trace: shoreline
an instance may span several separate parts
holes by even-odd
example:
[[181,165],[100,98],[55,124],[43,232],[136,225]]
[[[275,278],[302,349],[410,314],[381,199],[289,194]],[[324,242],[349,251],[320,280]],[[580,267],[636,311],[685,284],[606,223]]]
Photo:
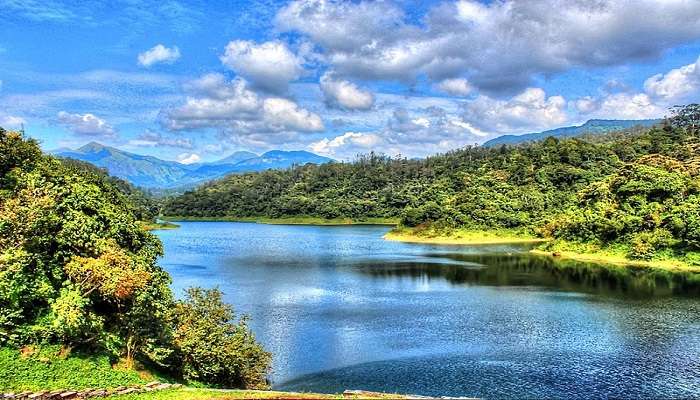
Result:
[[243,222],[274,225],[298,225],[321,226],[338,226],[361,225],[392,226],[398,225],[398,219],[373,218],[361,219],[340,218],[332,219],[328,219],[313,217],[266,218],[264,217],[192,217],[170,216],[159,217],[165,221],[202,222]]
[[602,253],[581,253],[573,251],[557,251],[533,249],[528,252],[536,255],[569,260],[621,267],[632,269],[644,269],[664,271],[675,273],[700,273],[700,266],[691,265],[681,260],[675,260],[671,259],[665,260],[635,260],[619,255],[613,255]]
[[[397,241],[407,243],[446,245],[475,245],[520,244],[526,244],[541,245],[552,241],[550,239],[538,238],[511,231],[487,230],[480,231],[476,230],[455,230],[454,234],[446,235],[428,231],[429,236],[423,236],[411,228],[402,228],[388,232],[384,237],[385,240]],[[631,269],[645,269],[675,273],[700,273],[700,267],[688,263],[681,259],[641,260],[630,259],[621,254],[613,254],[604,251],[586,252],[579,252],[562,248],[545,250],[539,246],[528,251],[530,254],[559,259],[565,259]]]
[[385,240],[395,241],[409,243],[431,244],[444,245],[478,245],[501,244],[534,244],[547,242],[549,239],[538,238],[508,231],[488,231],[466,230],[456,230],[454,235],[437,235],[422,236],[416,233],[415,230],[408,228],[402,228],[398,230],[393,230],[384,235]]

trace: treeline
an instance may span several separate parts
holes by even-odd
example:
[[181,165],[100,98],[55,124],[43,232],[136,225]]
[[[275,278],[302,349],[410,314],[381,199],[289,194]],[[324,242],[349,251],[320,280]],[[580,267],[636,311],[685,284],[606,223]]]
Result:
[[42,154],[36,142],[0,128],[0,345],[18,348],[29,345],[60,344],[67,348],[78,348],[89,353],[108,354],[116,361],[120,358],[128,367],[137,361],[186,380],[228,386],[260,388],[267,386],[266,376],[271,356],[260,347],[243,320],[237,319],[231,307],[223,303],[221,293],[216,290],[191,289],[184,300],[175,300],[169,286],[171,278],[155,261],[163,253],[160,241],[139,224],[139,220],[151,218],[156,211],[150,201],[129,185],[83,163],[60,160]]
[[166,201],[163,211],[166,215],[193,217],[289,217],[308,216],[328,218],[400,218],[403,226],[426,226],[446,230],[463,227],[478,229],[509,228],[544,236],[605,246],[623,245],[632,258],[651,258],[659,251],[687,254],[696,250],[699,244],[698,225],[700,207],[698,195],[698,139],[697,134],[700,106],[694,104],[673,109],[673,116],[659,126],[648,129],[634,129],[602,136],[558,140],[554,138],[519,146],[494,148],[468,147],[420,160],[411,160],[372,154],[360,156],[355,162],[300,166],[283,171],[275,170],[227,177]]

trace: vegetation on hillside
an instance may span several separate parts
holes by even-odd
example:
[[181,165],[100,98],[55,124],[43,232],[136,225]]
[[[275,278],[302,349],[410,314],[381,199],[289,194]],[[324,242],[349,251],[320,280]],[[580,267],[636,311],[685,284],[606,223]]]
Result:
[[[150,220],[155,212],[149,201],[127,184],[83,163],[62,161],[42,154],[36,142],[0,128],[0,344],[5,352],[36,345],[61,345],[67,353],[72,348],[83,354],[105,354],[113,361],[121,359],[128,369],[137,360],[185,379],[226,386],[258,388],[267,386],[266,377],[271,358],[255,340],[243,320],[237,320],[230,308],[223,303],[219,292],[194,289],[186,300],[176,302],[169,288],[170,276],[155,263],[162,252],[161,242],[144,228],[138,220]],[[193,311],[210,317],[205,326],[190,323]],[[223,360],[213,373],[201,356]],[[214,338],[202,337],[201,329],[222,331]],[[208,354],[212,346],[216,348],[216,354]]]
[[373,154],[359,156],[355,162],[302,166],[286,170],[230,176],[168,200],[164,207],[164,214],[192,217],[267,218],[319,217],[331,219],[400,218],[403,227],[414,227],[413,232],[450,233],[457,229],[480,230],[504,229],[556,240],[550,246],[583,243],[592,248],[617,248],[631,258],[680,257],[693,263],[700,254],[700,177],[697,133],[700,105],[673,108],[673,116],[659,126],[643,130],[636,129],[594,138],[548,139],[520,146],[489,148],[471,146],[421,160],[394,158]]

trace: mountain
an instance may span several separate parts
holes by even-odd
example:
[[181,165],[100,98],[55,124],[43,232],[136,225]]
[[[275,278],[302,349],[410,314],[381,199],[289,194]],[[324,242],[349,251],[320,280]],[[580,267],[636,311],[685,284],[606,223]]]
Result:
[[481,146],[490,147],[501,145],[513,145],[542,140],[548,137],[555,137],[559,138],[572,137],[588,134],[603,134],[639,126],[644,127],[649,127],[662,121],[657,119],[637,120],[610,120],[592,119],[579,126],[569,126],[541,132],[518,135],[506,135],[500,136],[486,142]]
[[213,165],[230,164],[235,164],[240,162],[246,160],[253,158],[258,157],[258,155],[254,153],[246,151],[237,151],[224,158],[209,164]]
[[244,151],[238,151],[222,159],[210,163],[184,164],[173,161],[167,161],[151,156],[138,155],[94,142],[91,142],[75,150],[65,149],[55,150],[51,152],[55,156],[75,159],[88,162],[98,167],[107,169],[110,174],[126,180],[137,186],[150,189],[169,189],[185,187],[192,187],[203,182],[219,178],[231,173],[241,173],[271,169],[283,169],[298,164],[314,163],[319,164],[333,161],[332,159],[304,151],[283,151],[279,150],[271,151],[259,156],[255,153]]

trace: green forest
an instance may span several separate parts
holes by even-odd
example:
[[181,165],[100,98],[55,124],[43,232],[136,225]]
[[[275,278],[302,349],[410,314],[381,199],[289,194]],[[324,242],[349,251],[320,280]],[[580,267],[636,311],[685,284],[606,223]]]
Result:
[[163,215],[193,218],[280,218],[299,217],[365,219],[371,218],[400,219],[400,225],[415,234],[446,235],[457,229],[492,230],[504,229],[553,240],[547,248],[617,249],[631,259],[644,260],[675,258],[691,264],[700,263],[700,168],[698,128],[700,119],[700,104],[671,108],[671,116],[658,126],[648,129],[631,129],[604,135],[565,139],[548,138],[543,141],[521,145],[490,148],[471,146],[419,160],[371,154],[358,156],[354,162],[299,166],[289,169],[229,176],[165,201]]
[[[95,367],[106,364],[104,383],[113,385],[128,376],[115,377],[109,364],[122,364],[127,370],[139,364],[178,380],[231,387],[263,388],[268,386],[267,378],[271,357],[256,341],[243,318],[238,318],[231,307],[223,302],[221,291],[191,288],[180,301],[170,291],[171,278],[156,262],[163,250],[158,238],[143,228],[142,222],[152,219],[157,211],[152,201],[130,185],[84,163],[61,160],[43,154],[36,141],[24,138],[22,134],[0,129],[0,382],[11,385],[16,379],[18,388],[44,384],[40,388],[55,386],[59,380],[69,378],[60,372],[60,362],[53,367],[45,349],[54,349],[64,356],[72,353],[80,355],[63,362],[73,366],[69,375],[80,376],[78,365],[87,357]],[[101,376],[87,368],[83,385],[93,384]],[[18,355],[37,358],[31,363],[22,362]]]

